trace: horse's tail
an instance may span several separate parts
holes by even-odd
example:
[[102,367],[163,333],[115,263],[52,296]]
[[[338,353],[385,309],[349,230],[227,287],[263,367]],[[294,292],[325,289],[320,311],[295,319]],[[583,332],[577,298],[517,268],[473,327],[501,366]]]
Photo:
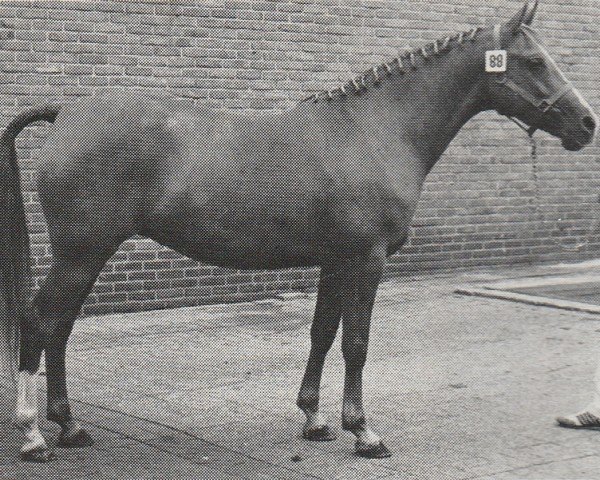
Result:
[[60,111],[61,106],[45,106],[30,109],[18,115],[6,128],[0,138],[0,376],[5,376],[8,372],[14,381],[18,368],[20,329],[26,328],[28,322],[24,322],[29,306],[32,279],[29,238],[24,205],[21,191],[20,178],[15,146],[15,138],[30,123],[42,120],[53,122]]

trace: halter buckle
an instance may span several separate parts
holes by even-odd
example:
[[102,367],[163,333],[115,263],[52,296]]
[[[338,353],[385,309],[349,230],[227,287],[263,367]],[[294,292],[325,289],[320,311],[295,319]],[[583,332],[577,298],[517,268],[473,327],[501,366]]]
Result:
[[546,113],[552,109],[553,107],[553,105],[546,100],[542,100],[539,105],[539,109],[544,113]]

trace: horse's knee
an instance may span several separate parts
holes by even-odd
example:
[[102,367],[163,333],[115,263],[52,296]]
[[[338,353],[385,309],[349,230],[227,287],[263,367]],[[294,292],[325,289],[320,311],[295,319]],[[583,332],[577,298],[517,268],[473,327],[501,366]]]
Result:
[[314,335],[311,339],[311,350],[310,354],[312,359],[316,362],[324,363],[328,353],[332,346],[336,336],[329,338],[319,337],[321,338],[315,338]]

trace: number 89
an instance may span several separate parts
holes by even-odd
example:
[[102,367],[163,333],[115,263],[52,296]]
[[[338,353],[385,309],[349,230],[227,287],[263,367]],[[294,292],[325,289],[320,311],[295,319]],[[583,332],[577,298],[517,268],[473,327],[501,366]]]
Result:
[[490,58],[490,67],[493,68],[502,68],[504,65],[504,56],[501,54],[497,55],[491,55]]

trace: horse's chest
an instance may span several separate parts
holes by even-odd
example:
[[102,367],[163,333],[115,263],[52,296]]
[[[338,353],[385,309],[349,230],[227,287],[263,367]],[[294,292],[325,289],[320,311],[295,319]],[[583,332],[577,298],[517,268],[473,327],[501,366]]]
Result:
[[381,214],[383,219],[382,226],[383,231],[390,243],[395,243],[405,240],[409,230],[410,224],[416,209],[416,202],[403,196],[398,196],[387,199],[383,206]]
[[363,250],[374,244],[383,242],[389,245],[403,244],[407,236],[411,220],[414,214],[416,203],[412,198],[389,189],[381,188],[374,188],[369,191],[355,192],[335,203],[330,214],[336,219],[331,229],[333,233],[332,237],[345,246],[352,247],[353,250]]

